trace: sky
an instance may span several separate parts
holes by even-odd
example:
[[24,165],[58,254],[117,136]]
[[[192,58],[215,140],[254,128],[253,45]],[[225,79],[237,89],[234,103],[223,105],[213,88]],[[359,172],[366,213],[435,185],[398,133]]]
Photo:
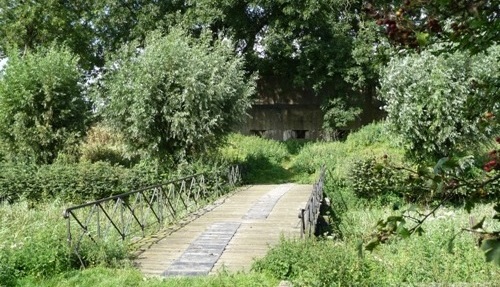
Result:
[[2,58],[4,59],[0,59],[0,71],[3,70],[4,65],[6,64],[8,59],[6,58]]

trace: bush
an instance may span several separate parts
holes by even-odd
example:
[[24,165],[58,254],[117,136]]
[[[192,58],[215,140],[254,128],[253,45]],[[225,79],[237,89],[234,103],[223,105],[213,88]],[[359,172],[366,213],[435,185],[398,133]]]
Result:
[[115,58],[110,60],[102,79],[96,87],[94,96],[102,105],[97,106],[112,127],[122,133],[127,144],[131,147],[153,158],[166,162],[173,160],[177,162],[197,155],[217,146],[222,138],[229,133],[234,125],[244,119],[246,111],[250,106],[250,97],[254,92],[255,78],[245,75],[243,59],[235,55],[229,39],[214,39],[211,33],[203,33],[197,38],[190,37],[187,32],[173,26],[167,35],[162,35],[158,32],[151,32],[142,43],[135,41],[125,45],[117,53]]
[[84,76],[78,65],[78,58],[71,53],[68,49],[52,46],[48,48],[41,48],[36,52],[27,52],[21,57],[16,49],[10,53],[7,66],[0,76],[0,139],[6,147],[5,151],[7,156],[16,161],[20,160],[33,163],[42,164],[52,163],[57,157],[58,153],[70,143],[75,141],[84,135],[90,110],[90,106],[83,95],[81,82]]
[[0,163],[0,204],[2,201],[13,202],[20,198],[24,194],[28,193],[38,188],[36,178],[36,174],[37,170],[36,166],[32,165],[26,165],[7,163]]
[[373,199],[374,198],[382,196],[395,196],[402,197],[412,192],[411,187],[407,185],[408,173],[402,170],[397,170],[389,166],[390,164],[388,159],[383,160],[375,158],[369,158],[367,159],[355,161],[352,167],[349,176],[349,182],[355,194],[360,197]]
[[430,49],[417,54],[411,54],[401,58],[392,59],[382,74],[380,93],[381,99],[386,102],[385,110],[387,111],[389,127],[396,134],[400,134],[404,140],[406,150],[408,154],[420,160],[430,159],[434,161],[445,156],[452,155],[458,151],[470,150],[479,143],[489,141],[491,135],[495,133],[491,126],[487,126],[488,119],[495,116],[500,111],[498,89],[498,79],[500,75],[499,61],[500,45],[489,48],[487,53],[472,56],[460,51],[435,55],[436,51]]
[[[236,163],[241,165],[244,173],[243,178],[246,183],[276,183],[282,181],[287,181],[291,175],[283,166],[284,162],[289,159],[290,155],[286,145],[282,142],[261,138],[254,136],[244,136],[240,134],[232,134],[227,138],[227,143],[220,151],[222,158],[231,163]],[[289,147],[293,149],[294,144]]]
[[59,198],[68,201],[79,202],[87,200],[97,199],[129,191],[140,187],[154,184],[166,179],[164,175],[159,174],[143,165],[128,169],[118,166],[113,166],[106,162],[84,163],[74,164],[61,164],[43,165],[38,167],[18,164],[0,164],[0,199],[11,201],[21,198],[25,198],[32,202],[48,200]]
[[381,123],[374,123],[363,127],[358,131],[351,133],[344,142],[333,142],[306,144],[295,158],[291,164],[291,169],[295,172],[302,173],[302,181],[311,182],[316,178],[315,173],[324,164],[333,176],[332,180],[342,182],[348,179],[350,173],[355,162],[366,159],[388,155],[396,162],[401,162],[403,159],[403,150],[396,145],[398,137],[386,131],[385,125],[382,121]]
[[126,167],[130,167],[137,163],[139,156],[128,151],[122,135],[101,124],[92,127],[87,133],[84,143],[81,144],[80,149],[81,154],[80,159],[82,161],[87,161],[93,163],[100,161],[108,162],[113,165],[121,165]]

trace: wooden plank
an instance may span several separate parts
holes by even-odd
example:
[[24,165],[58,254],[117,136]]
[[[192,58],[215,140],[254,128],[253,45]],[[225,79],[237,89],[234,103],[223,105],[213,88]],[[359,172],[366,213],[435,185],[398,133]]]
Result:
[[[312,190],[312,185],[283,184],[285,185],[265,185],[253,186],[241,190],[225,200],[222,204],[207,212],[171,234],[165,234],[165,238],[154,244],[137,258],[136,263],[143,273],[149,275],[188,276],[197,276],[209,273],[213,274],[223,270],[232,271],[249,270],[254,259],[264,256],[270,246],[277,244],[282,236],[300,238],[300,222],[298,216],[300,209],[304,208]],[[230,237],[231,224],[239,226]],[[219,230],[209,227],[214,226],[219,226]],[[208,256],[211,253],[218,254]]]

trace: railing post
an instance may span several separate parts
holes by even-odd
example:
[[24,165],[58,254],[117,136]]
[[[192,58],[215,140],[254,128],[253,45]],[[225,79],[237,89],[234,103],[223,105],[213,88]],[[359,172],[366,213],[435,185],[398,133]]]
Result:
[[305,209],[301,209],[300,212],[299,217],[301,220],[301,238],[304,238],[305,230],[306,229],[305,224],[305,219],[304,217],[305,213]]
[[[158,224],[161,229],[170,218],[174,222],[179,219],[183,208],[191,212],[193,207],[198,207],[202,202],[215,199],[214,195],[223,195],[221,188],[234,187],[240,179],[239,166],[231,166],[228,173],[227,169],[214,174],[216,178],[210,179],[204,174],[198,174],[131,191],[71,207],[66,209],[63,215],[67,222],[67,236],[68,246],[78,254],[80,244],[84,237],[88,237],[93,243],[99,243],[95,238],[103,239],[111,234],[110,230],[114,230],[114,234],[118,233],[122,240],[132,235],[142,234],[143,238],[146,234],[145,229],[153,224]],[[206,184],[217,184],[214,188],[218,192],[212,193],[208,192]],[[191,180],[191,186],[187,185],[187,180]],[[152,221],[153,215],[157,220]],[[75,224],[70,223],[73,219]]]

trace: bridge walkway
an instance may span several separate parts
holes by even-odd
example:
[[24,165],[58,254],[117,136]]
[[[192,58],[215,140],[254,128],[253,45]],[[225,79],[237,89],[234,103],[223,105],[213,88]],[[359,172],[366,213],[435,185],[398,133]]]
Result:
[[301,222],[298,216],[299,212],[305,205],[311,195],[312,185],[283,184],[279,185],[259,185],[242,187],[232,195],[225,198],[224,202],[162,239],[139,255],[135,262],[138,268],[146,275],[167,276],[182,276],[214,274],[223,269],[231,272],[236,271],[248,271],[254,259],[265,255],[270,246],[279,242],[281,236],[290,237],[300,237],[301,229]]

